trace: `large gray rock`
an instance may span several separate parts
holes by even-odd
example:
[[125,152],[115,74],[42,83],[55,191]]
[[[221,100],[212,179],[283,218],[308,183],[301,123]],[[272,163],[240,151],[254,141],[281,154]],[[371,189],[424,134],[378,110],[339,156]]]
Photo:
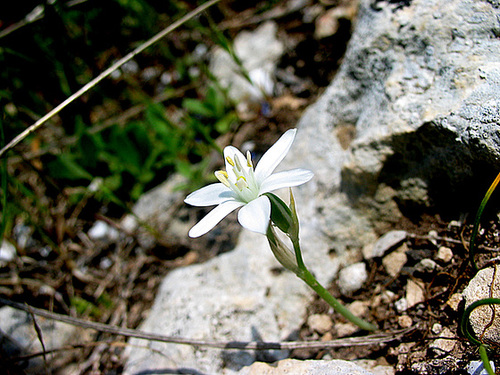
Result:
[[302,117],[293,154],[296,159],[289,164],[305,165],[317,173],[314,180],[316,186],[305,199],[320,215],[316,216],[322,232],[331,238],[336,249],[340,251],[350,247],[359,247],[373,236],[373,231],[382,232],[405,215],[416,215],[430,206],[449,212],[477,207],[479,200],[471,200],[472,196],[484,193],[500,163],[500,32],[498,3],[472,0],[412,0],[410,5],[397,7],[387,1],[365,1],[361,2],[358,21],[340,71],[325,93]]
[[[54,349],[59,349],[71,345],[81,344],[84,338],[90,337],[89,332],[77,327],[64,323],[36,316],[36,325],[39,330],[38,333],[32,315],[23,311],[17,310],[8,306],[3,306],[0,310],[0,353],[10,358],[15,358],[19,356],[27,356],[31,354],[41,353],[44,349],[49,352]],[[41,355],[15,363],[19,368],[11,371],[19,371],[19,373],[34,374],[46,373],[50,371],[56,373],[73,361],[74,361],[74,353],[66,351],[55,352],[46,355],[46,363]]]
[[[297,331],[303,320],[306,305],[311,296],[307,286],[293,274],[282,270],[270,251],[265,237],[245,230],[241,235],[236,249],[204,263],[175,270],[168,275],[163,282],[148,318],[140,328],[146,331],[189,338],[225,341],[275,341],[296,339]],[[256,359],[277,360],[286,358],[288,352],[282,351],[259,352],[243,351],[223,351],[216,349],[195,348],[149,341],[146,349],[137,348],[147,344],[133,339],[125,374],[134,374],[153,369],[171,371],[180,368],[191,368],[206,374],[233,374],[243,367],[252,364]],[[324,255],[323,261],[333,275],[338,267],[338,261],[331,261]],[[322,274],[327,273],[324,266]]]
[[[497,2],[470,0],[412,0],[409,6],[397,5],[387,1],[361,0],[358,19],[351,42],[338,75],[317,103],[308,109],[298,125],[299,133],[283,168],[302,167],[315,171],[315,179],[295,191],[301,223],[301,235],[306,263],[324,284],[335,277],[343,256],[370,244],[405,215],[415,215],[431,206],[439,210],[465,209],[472,193],[484,194],[484,187],[479,184],[488,174],[483,171],[499,168],[500,77],[499,6]],[[289,272],[275,272],[280,267],[272,257],[264,237],[243,231],[236,249],[204,264],[176,270],[166,277],[150,314],[140,329],[163,334],[214,340],[281,340],[294,337],[303,319],[312,294]],[[182,368],[209,374],[232,374],[257,359],[277,360],[287,354],[282,352],[268,353],[222,351],[148,342],[149,350],[131,347],[125,373],[130,374],[157,369],[172,371]],[[144,345],[143,341],[131,340],[133,345]]]

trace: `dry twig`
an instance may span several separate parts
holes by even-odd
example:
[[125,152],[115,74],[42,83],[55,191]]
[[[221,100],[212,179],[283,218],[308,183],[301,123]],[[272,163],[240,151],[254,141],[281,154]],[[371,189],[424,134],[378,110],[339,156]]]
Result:
[[9,150],[15,146],[40,127],[47,121],[58,113],[64,108],[75,100],[94,87],[114,71],[143,51],[179,27],[186,22],[195,17],[221,0],[210,0],[205,3],[170,25],[112,65],[83,87],[45,115],[13,139],[4,147],[0,151],[0,159]]
[[0,297],[0,303],[24,311],[47,318],[90,329],[113,334],[147,340],[169,343],[221,349],[254,350],[286,350],[320,348],[334,348],[354,346],[362,346],[386,343],[400,339],[407,334],[413,331],[415,327],[384,333],[373,334],[368,336],[342,338],[324,342],[318,341],[262,342],[250,341],[251,342],[235,341],[214,341],[182,338],[149,333],[138,330],[123,328],[106,324],[87,321],[51,312],[4,299]]

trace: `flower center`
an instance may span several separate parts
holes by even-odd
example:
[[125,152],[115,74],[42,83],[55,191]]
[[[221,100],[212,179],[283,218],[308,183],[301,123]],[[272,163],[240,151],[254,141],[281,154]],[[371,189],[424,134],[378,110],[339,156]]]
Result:
[[235,192],[239,196],[241,200],[247,203],[258,197],[259,193],[259,186],[256,181],[250,152],[247,152],[246,157],[246,163],[243,165],[236,153],[233,158],[227,155],[226,160],[232,171],[231,178],[226,171],[219,171],[215,172],[215,175],[220,182]]

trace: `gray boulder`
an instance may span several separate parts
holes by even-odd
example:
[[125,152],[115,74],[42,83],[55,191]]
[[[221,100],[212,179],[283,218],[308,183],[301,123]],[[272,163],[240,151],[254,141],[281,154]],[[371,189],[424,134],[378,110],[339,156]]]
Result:
[[[491,1],[463,0],[413,0],[407,5],[385,1],[361,0],[358,18],[350,44],[338,75],[320,99],[306,111],[299,123],[297,138],[282,168],[302,167],[314,170],[315,179],[294,191],[301,221],[301,236],[306,263],[322,283],[328,283],[334,278],[340,266],[352,262],[352,252],[374,244],[378,237],[405,216],[417,215],[430,207],[441,211],[468,210],[467,203],[478,206],[471,196],[480,196],[491,181],[489,172],[500,168],[500,53],[499,4]],[[243,231],[235,249],[206,263],[176,270],[166,277],[151,312],[140,329],[157,333],[198,339],[247,341],[256,340],[274,341],[294,338],[303,319],[312,294],[295,276],[281,269],[272,257],[264,237]],[[132,340],[125,374],[134,374],[155,370],[174,371],[180,369],[209,374],[235,374],[255,360],[275,361],[286,356],[284,352],[266,353],[223,351]],[[135,345],[146,345],[149,349],[138,349]]]
[[417,216],[429,207],[448,212],[477,208],[480,198],[500,165],[500,72],[499,9],[497,4],[488,1],[454,0],[444,2],[433,0],[412,0],[409,6],[391,4],[387,1],[366,1],[361,1],[357,24],[339,73],[319,101],[309,108],[300,121],[291,165],[299,164],[315,171],[315,186],[305,198],[321,215],[316,216],[322,232],[332,239],[338,251],[360,246],[373,236],[373,231],[381,233],[404,216]]
[[[90,337],[89,331],[64,323],[36,316],[36,326],[33,320],[33,315],[4,305],[0,310],[0,354],[6,358],[13,358],[42,353],[44,349],[48,352],[67,346],[81,344],[83,339]],[[10,366],[19,366],[15,369],[4,368],[5,373],[15,373],[36,374],[47,373],[50,368],[55,374],[74,362],[74,353],[65,350],[46,354],[44,362],[44,357],[40,355],[17,362],[11,362]]]

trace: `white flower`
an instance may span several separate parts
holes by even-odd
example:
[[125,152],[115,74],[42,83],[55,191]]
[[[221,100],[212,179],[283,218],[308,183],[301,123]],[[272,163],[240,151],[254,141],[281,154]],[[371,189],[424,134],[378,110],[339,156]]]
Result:
[[214,174],[220,182],[206,186],[192,193],[186,197],[185,202],[194,206],[205,206],[218,205],[189,231],[189,237],[198,237],[208,232],[226,216],[237,208],[241,207],[238,216],[239,223],[245,228],[265,235],[270,221],[271,205],[268,197],[262,194],[281,188],[297,186],[309,181],[313,175],[311,171],[299,169],[280,172],[273,174],[274,170],[287,154],[295,137],[296,129],[291,129],[285,133],[263,156],[254,171],[250,153],[245,156],[233,146],[227,146],[224,150],[224,155],[226,167],[226,171],[218,171]]

